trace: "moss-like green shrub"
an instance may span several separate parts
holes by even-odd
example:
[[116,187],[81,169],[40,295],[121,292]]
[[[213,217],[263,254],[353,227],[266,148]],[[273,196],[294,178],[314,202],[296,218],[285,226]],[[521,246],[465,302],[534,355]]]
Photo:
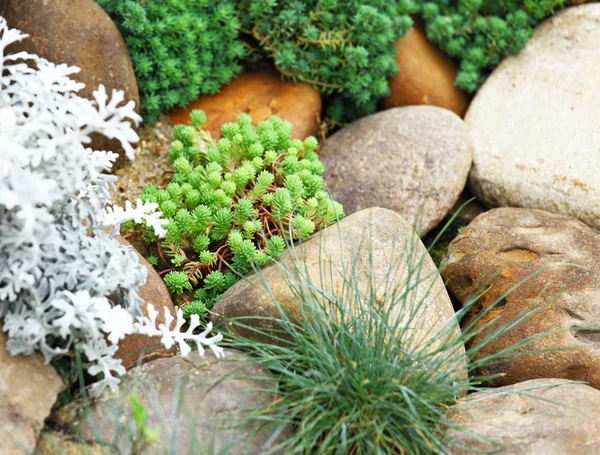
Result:
[[341,205],[333,201],[324,189],[323,167],[315,150],[318,144],[313,136],[302,141],[290,139],[292,125],[274,116],[254,127],[248,114],[241,114],[237,122],[222,125],[222,138],[216,143],[201,127],[205,120],[204,111],[193,111],[191,116],[192,126],[177,125],[174,130],[174,139],[167,158],[174,164],[174,176],[165,189],[148,186],[143,191],[142,200],[158,203],[164,217],[168,219],[166,239],[159,243],[148,229],[157,251],[154,260],[163,273],[166,286],[183,308],[186,315],[196,314],[205,319],[219,296],[238,280],[240,275],[279,257],[288,241],[307,238],[316,230],[331,224],[344,215]]
[[414,8],[411,0],[353,0],[245,0],[240,3],[243,30],[250,32],[272,59],[283,77],[309,83],[325,94],[334,94],[328,115],[335,120],[350,120],[375,112],[377,101],[390,92],[387,81],[398,69],[395,60],[396,51],[394,42],[406,34],[413,24],[409,14]]
[[[265,55],[272,60],[284,78],[306,82],[327,95],[334,94],[329,113],[334,120],[350,120],[375,111],[377,101],[389,91],[387,80],[397,72],[394,42],[406,34],[413,23],[408,13],[414,9],[412,0],[389,1],[385,0],[242,0],[238,1],[180,0],[149,1],[143,0],[97,0],[116,23],[128,46],[139,86],[144,120],[152,122],[162,112],[174,106],[185,106],[202,94],[214,94],[240,71],[241,59],[247,51]],[[258,42],[251,46],[241,38]]]
[[428,39],[448,54],[460,60],[460,68],[456,80],[456,86],[468,92],[475,92],[485,79],[488,73],[500,63],[507,55],[518,53],[525,45],[537,23],[549,16],[565,5],[565,0],[427,0],[419,3],[419,13],[425,22]]
[[96,0],[115,22],[127,45],[135,71],[141,98],[141,112],[145,121],[152,122],[163,112],[175,106],[185,106],[203,94],[215,94],[241,70],[239,59],[245,55],[244,45],[238,38],[240,25],[237,18],[234,2],[230,0],[165,0],[157,1],[135,0]]

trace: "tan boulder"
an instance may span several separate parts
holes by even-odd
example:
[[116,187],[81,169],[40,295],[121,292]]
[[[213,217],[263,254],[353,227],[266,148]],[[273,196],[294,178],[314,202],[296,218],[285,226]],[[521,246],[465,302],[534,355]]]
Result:
[[283,81],[276,72],[263,70],[243,73],[227,85],[222,88],[218,94],[202,96],[186,108],[171,112],[171,125],[182,124],[189,124],[189,113],[195,109],[200,109],[206,112],[208,122],[202,127],[211,133],[212,138],[219,139],[222,124],[235,121],[240,113],[246,113],[252,116],[255,125],[273,115],[278,115],[281,119],[291,122],[293,127],[292,134],[293,138],[303,139],[311,135],[316,136],[319,131],[319,118],[322,106],[321,95],[307,83]]
[[[275,343],[270,331],[279,326],[274,319],[281,317],[275,299],[290,317],[298,319],[302,317],[300,306],[288,284],[290,276],[306,286],[310,283],[317,288],[338,296],[351,292],[342,283],[345,277],[351,281],[360,295],[364,297],[372,285],[376,287],[376,301],[381,305],[385,305],[387,322],[407,346],[425,348],[429,352],[457,338],[460,334],[451,302],[435,266],[418,237],[396,212],[380,208],[370,208],[346,217],[337,225],[330,226],[295,248],[297,259],[293,259],[289,251],[284,252],[280,262],[262,267],[260,276],[252,272],[225,292],[213,309],[216,327],[227,323],[227,328],[240,335]],[[464,351],[461,345],[450,360],[458,375],[467,375]],[[362,298],[361,304],[350,307],[345,310],[359,316],[367,311]],[[230,318],[257,328],[265,335],[258,336],[255,331],[230,322]],[[303,273],[297,277],[292,271],[296,266]],[[420,282],[415,282],[416,270],[420,270]],[[268,285],[270,296],[265,290],[263,279]],[[353,278],[346,274],[354,267]],[[290,272],[286,273],[280,264],[284,264]],[[338,317],[338,313],[331,312],[331,317]],[[400,299],[399,295],[406,295],[406,300]]]
[[289,436],[291,431],[290,425],[268,425],[266,421],[246,419],[250,412],[265,410],[277,399],[277,382],[266,368],[249,359],[240,351],[225,349],[223,359],[217,359],[212,351],[207,350],[203,358],[195,350],[185,357],[178,356],[155,360],[127,372],[124,376],[117,392],[105,394],[91,403],[88,409],[79,400],[59,410],[55,416],[55,424],[68,431],[74,430],[84,440],[111,446],[113,453],[136,453],[130,426],[133,421],[130,398],[133,394],[148,414],[146,428],[159,431],[159,440],[150,445],[144,454],[191,453],[204,455],[282,453],[268,450]]
[[[75,80],[86,85],[78,94],[91,99],[92,93],[102,83],[109,94],[115,89],[125,91],[125,101],[134,100],[139,113],[139,94],[135,75],[126,45],[113,21],[94,0],[0,0],[0,12],[6,19],[9,27],[16,28],[30,36],[7,47],[7,52],[25,51],[36,54],[56,64],[63,63],[81,68],[81,72],[70,76]],[[110,140],[103,136],[95,135],[91,145],[94,149],[109,150],[122,154],[122,148],[117,140]]]
[[[129,369],[136,365],[140,356],[143,356],[143,362],[149,361],[158,358],[172,356],[175,348],[167,349],[161,344],[161,337],[149,337],[145,335],[135,334],[125,336],[119,343],[119,348],[115,354],[115,358],[121,359],[126,369]],[[147,271],[147,278],[146,282],[139,290],[139,295],[143,298],[145,303],[141,309],[144,316],[148,316],[147,309],[147,305],[151,303],[159,313],[157,319],[157,326],[162,323],[165,324],[164,309],[166,307],[175,318],[175,309],[167,289],[162,279],[155,270],[137,250],[133,249],[138,257],[139,262],[144,265]],[[113,237],[122,245],[131,246],[128,241],[119,236]]]
[[27,356],[11,356],[5,348],[8,337],[2,330],[2,325],[0,321],[0,452],[4,455],[21,455],[25,453],[31,453],[35,448],[38,435],[42,429],[44,422],[64,385],[62,379],[50,364],[45,364],[42,355],[37,353]]
[[597,124],[600,113],[600,46],[600,4],[596,2],[563,9],[537,25],[532,36],[519,54],[507,57],[492,73],[478,91],[464,119],[473,141],[473,165],[468,180],[472,191],[482,202],[491,207],[520,207],[540,209],[574,217],[600,230],[600,156],[600,129]]
[[[477,217],[449,245],[446,254],[448,264],[441,273],[451,294],[464,304],[478,282],[485,283],[487,291],[469,310],[467,324],[483,311],[489,311],[476,324],[477,329],[497,318],[496,322],[484,329],[472,342],[479,343],[499,324],[514,323],[521,315],[528,314],[528,319],[502,335],[496,335],[478,354],[478,358],[494,354],[526,339],[546,334],[521,350],[532,354],[509,359],[498,365],[480,370],[481,374],[502,374],[490,383],[495,386],[507,385],[537,378],[561,378],[585,381],[600,389],[600,309],[600,264],[597,259],[600,248],[600,234],[579,221],[563,216],[539,210],[512,208],[501,208],[491,210]],[[502,295],[523,280],[527,280],[501,300]]]
[[[449,430],[448,436],[450,443],[456,445],[449,450],[454,455],[465,455],[475,453],[492,453],[500,455],[549,455],[554,454],[587,455],[600,453],[600,391],[586,385],[558,379],[540,379],[527,381],[493,390],[471,394],[457,405],[451,408],[445,416],[462,430]],[[455,446],[466,447],[462,449]]]
[[404,37],[395,43],[397,51],[396,62],[399,70],[389,82],[390,94],[382,100],[381,107],[385,109],[410,105],[430,105],[442,107],[452,111],[463,118],[469,103],[469,97],[454,85],[458,65],[449,57],[438,49],[427,40],[423,26],[416,22],[414,28]]
[[324,179],[334,199],[342,204],[347,214],[371,207],[379,206],[399,212],[409,224],[418,223],[419,233],[424,235],[441,221],[450,211],[464,189],[472,162],[472,144],[465,123],[455,114],[448,110],[432,106],[407,106],[379,112],[351,123],[327,139],[321,148],[320,157],[324,166]]

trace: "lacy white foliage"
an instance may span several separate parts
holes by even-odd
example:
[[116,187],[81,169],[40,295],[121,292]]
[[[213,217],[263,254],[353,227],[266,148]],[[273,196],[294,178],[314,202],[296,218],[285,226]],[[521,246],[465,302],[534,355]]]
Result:
[[194,342],[201,355],[205,355],[203,345],[208,346],[218,358],[223,356],[224,349],[215,344],[222,340],[222,335],[219,334],[212,337],[208,337],[212,329],[212,323],[209,322],[203,332],[194,334],[195,329],[201,325],[197,314],[192,315],[188,328],[184,333],[181,329],[185,322],[182,310],[178,308],[176,323],[172,330],[168,329],[173,325],[174,318],[166,307],[164,308],[165,318],[165,323],[156,326],[156,320],[158,313],[152,304],[147,304],[148,317],[138,317],[134,327],[137,333],[145,334],[149,336],[161,336],[161,342],[166,348],[170,348],[177,342],[182,356],[186,356],[192,351],[187,342]]
[[[190,339],[199,345],[206,344],[219,353],[214,344],[219,338],[188,333],[179,335],[164,327],[155,328],[155,319],[138,318],[142,301],[136,291],[146,280],[146,269],[129,249],[118,244],[104,229],[108,226],[118,227],[119,223],[132,219],[139,222],[143,219],[160,234],[165,223],[155,205],[137,203],[137,207],[109,208],[109,189],[114,186],[115,176],[108,174],[117,155],[111,152],[93,150],[82,145],[90,143],[90,133],[97,133],[119,140],[129,158],[134,158],[131,143],[139,139],[129,123],[140,121],[132,101],[123,104],[124,92],[114,90],[110,98],[102,85],[95,93],[93,102],[78,96],[76,92],[84,86],[68,78],[77,68],[53,64],[37,56],[24,53],[3,55],[7,45],[26,36],[9,28],[0,16],[0,318],[9,337],[6,348],[14,355],[41,351],[47,361],[66,352],[77,342],[91,365],[88,370],[91,375],[104,374],[98,385],[115,386],[124,369],[119,360],[114,359],[116,343],[126,335],[135,332],[162,335],[167,345],[176,342],[185,350],[180,340]],[[184,319],[178,316],[177,330]]]

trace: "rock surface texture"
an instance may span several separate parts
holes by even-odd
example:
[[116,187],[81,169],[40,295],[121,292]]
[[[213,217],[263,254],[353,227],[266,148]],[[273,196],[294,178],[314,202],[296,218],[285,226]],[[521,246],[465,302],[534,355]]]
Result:
[[88,444],[75,436],[69,437],[62,433],[58,432],[44,432],[41,434],[36,447],[36,454],[43,455],[110,455],[115,453],[111,448],[94,444]]
[[235,121],[240,113],[246,113],[252,116],[255,125],[268,118],[273,114],[293,124],[292,138],[303,139],[311,135],[316,136],[319,131],[319,123],[318,118],[321,112],[322,103],[320,94],[308,84],[300,82],[293,82],[283,81],[275,72],[264,70],[243,73],[229,84],[223,87],[218,94],[202,96],[186,108],[172,113],[172,125],[183,123],[189,125],[189,113],[195,109],[200,109],[206,112],[207,121],[203,128],[211,133],[212,138],[219,139],[222,124]]
[[[154,359],[173,355],[174,348],[166,349],[161,342],[161,337],[149,337],[145,335],[134,334],[130,335],[126,335],[124,339],[119,342],[119,348],[115,354],[115,358],[121,359],[126,369],[129,369],[137,364],[139,358],[142,356],[144,362]],[[145,303],[141,309],[144,316],[148,316],[147,309],[147,304],[152,304],[158,312],[157,321],[157,325],[165,323],[165,317],[164,310],[167,309],[175,318],[175,309],[167,289],[162,279],[155,270],[138,251],[134,249],[140,263],[144,265],[147,271],[147,278],[146,282],[139,290],[139,295],[143,298]],[[128,241],[118,235],[114,237],[120,244],[131,247]]]
[[[70,76],[75,80],[86,85],[80,92],[81,96],[92,99],[92,93],[102,83],[109,94],[116,89],[125,91],[125,101],[134,100],[139,113],[139,94],[135,75],[126,45],[113,21],[94,0],[0,0],[0,14],[6,18],[9,27],[16,28],[30,36],[6,48],[10,52],[25,51],[39,55],[56,64],[63,63],[81,68],[81,72]],[[121,154],[122,148],[117,140],[110,140],[103,136],[94,135],[92,147],[99,150],[110,150]]]
[[518,55],[507,58],[492,74],[478,92],[469,109],[465,119],[472,136],[474,146],[473,167],[470,177],[470,186],[477,197],[490,206],[515,206],[542,209],[575,217],[595,228],[600,228],[600,141],[598,122],[600,115],[600,71],[600,4],[591,3],[563,10],[538,26],[526,46]]
[[442,220],[457,200],[465,186],[472,160],[472,146],[464,122],[455,114],[445,109],[431,106],[410,106],[387,110],[364,118],[350,124],[330,137],[322,147],[320,156],[325,168],[324,178],[335,200],[343,204],[346,213],[350,214],[366,208],[379,206],[399,212],[411,226],[417,221],[422,236]]
[[[465,398],[463,403],[450,409],[446,416],[454,423],[462,427],[465,431],[450,430],[448,436],[454,443],[473,448],[478,453],[492,453],[502,455],[544,455],[557,454],[584,455],[600,453],[600,391],[586,385],[558,379],[538,379],[500,388],[494,391],[474,393]],[[466,455],[474,452],[455,448],[450,452],[455,455]],[[485,442],[477,439],[475,435],[488,439]]]
[[427,40],[422,24],[416,23],[412,30],[395,44],[397,51],[396,62],[398,66],[398,71],[389,83],[391,93],[382,102],[382,107],[386,109],[410,105],[430,105],[442,107],[452,111],[463,118],[468,106],[468,96],[454,85],[457,69],[457,65],[451,58],[444,54]]
[[30,453],[34,450],[38,436],[49,413],[64,385],[61,378],[51,365],[45,365],[42,355],[35,353],[29,356],[11,356],[6,349],[7,336],[2,330],[2,326],[0,321],[0,452],[4,455],[21,455],[25,453]]
[[[212,311],[217,315],[212,320],[218,325],[225,324],[225,319],[240,318],[237,320],[258,328],[265,334],[278,326],[274,318],[279,318],[278,302],[290,317],[302,318],[299,305],[287,283],[289,278],[297,279],[304,283],[310,282],[319,289],[338,296],[344,295],[351,291],[342,288],[342,274],[353,267],[357,291],[364,295],[371,284],[368,277],[372,276],[377,287],[377,298],[381,305],[391,305],[389,293],[393,289],[407,297],[405,304],[396,297],[395,306],[389,309],[389,324],[393,327],[417,327],[415,331],[397,329],[397,336],[405,338],[412,337],[411,346],[429,344],[427,349],[436,349],[439,345],[459,336],[459,330],[451,303],[436,268],[422,244],[400,215],[392,211],[380,208],[371,208],[351,215],[341,221],[338,226],[334,225],[314,235],[300,246],[295,247],[297,257],[295,261],[287,250],[281,260],[289,272],[285,272],[282,266],[274,264],[263,267],[260,272],[275,299],[266,294],[259,275],[251,274],[231,287],[219,300]],[[267,336],[258,336],[255,331],[227,322],[228,328],[242,336],[275,342]],[[456,371],[466,372],[464,350],[456,349],[454,360]],[[414,272],[419,268],[418,261],[422,261],[421,280],[418,285],[414,281]],[[413,273],[412,290],[407,290],[407,275]],[[297,267],[304,272],[298,277],[292,270]],[[347,311],[360,312],[361,308],[347,308]],[[388,295],[384,291],[384,283],[388,283]],[[411,254],[406,253],[409,248],[413,248]]]
[[[200,453],[208,455],[225,453],[251,455],[265,453],[273,442],[268,440],[276,429],[260,428],[258,422],[240,423],[248,411],[264,409],[276,398],[275,387],[276,382],[265,369],[246,360],[238,350],[226,349],[224,359],[216,359],[211,350],[201,357],[196,350],[186,357],[179,356],[152,361],[130,371],[123,377],[117,394],[107,394],[92,403],[88,414],[75,414],[73,409],[82,409],[81,403],[59,412],[58,418],[69,427],[76,424],[84,440],[92,440],[112,447],[115,453],[131,453],[131,430],[128,426],[132,419],[129,395],[133,393],[145,409],[148,417],[147,427],[160,431],[160,440],[143,453],[157,454],[172,453]],[[291,429],[285,426],[278,437],[286,437]]]
[[[475,326],[480,327],[497,317],[499,324],[517,321],[520,315],[529,314],[529,318],[508,332],[494,339],[480,351],[479,357],[490,355],[533,336],[546,334],[525,348],[533,351],[550,350],[516,358],[479,372],[485,374],[503,373],[491,383],[496,386],[512,384],[535,378],[562,378],[586,381],[593,387],[600,388],[600,290],[600,264],[597,259],[600,248],[600,233],[577,220],[539,210],[516,208],[498,208],[480,215],[449,244],[446,254],[448,264],[441,273],[451,294],[464,304],[478,282],[487,284],[488,290],[469,310],[468,321],[483,311],[489,311]],[[475,344],[491,333],[494,326],[490,326],[474,339]],[[523,280],[527,280],[502,300],[502,295]]]

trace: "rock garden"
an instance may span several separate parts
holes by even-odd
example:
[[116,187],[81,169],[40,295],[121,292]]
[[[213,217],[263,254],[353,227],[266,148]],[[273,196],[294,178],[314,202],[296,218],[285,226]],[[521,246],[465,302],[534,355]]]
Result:
[[355,0],[0,0],[0,454],[346,454],[600,454],[600,99],[600,3],[577,0]]

